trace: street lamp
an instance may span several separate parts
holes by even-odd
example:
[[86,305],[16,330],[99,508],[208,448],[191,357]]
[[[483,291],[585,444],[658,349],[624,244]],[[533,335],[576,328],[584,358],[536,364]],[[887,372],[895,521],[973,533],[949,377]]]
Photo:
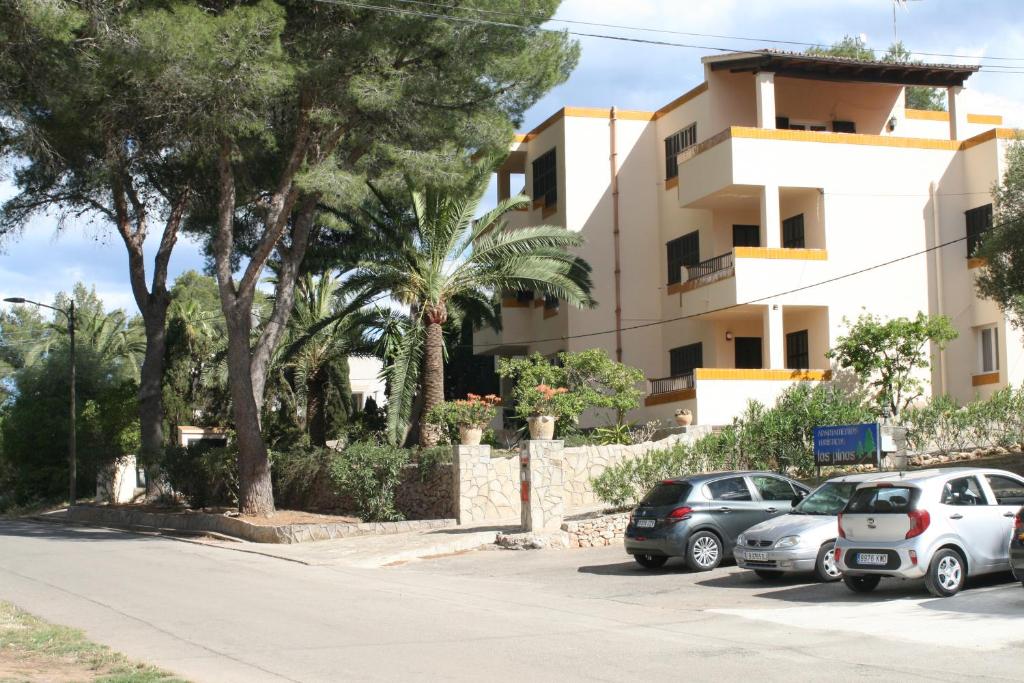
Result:
[[70,343],[70,407],[68,449],[69,475],[69,507],[74,504],[76,497],[76,394],[75,390],[76,378],[75,349],[75,306],[73,298],[70,302],[69,310],[66,310],[20,297],[4,298],[5,302],[17,304],[29,304],[59,312],[67,318]]

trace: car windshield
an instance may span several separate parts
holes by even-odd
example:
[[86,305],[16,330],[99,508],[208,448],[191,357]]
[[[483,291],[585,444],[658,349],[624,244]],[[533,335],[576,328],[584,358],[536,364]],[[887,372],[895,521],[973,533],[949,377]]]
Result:
[[681,482],[662,482],[655,486],[643,499],[640,503],[641,506],[650,507],[656,507],[672,505],[685,501],[691,489],[690,483]]
[[812,515],[837,515],[846,505],[857,486],[857,482],[830,482],[824,484],[815,490],[794,509],[796,513]]

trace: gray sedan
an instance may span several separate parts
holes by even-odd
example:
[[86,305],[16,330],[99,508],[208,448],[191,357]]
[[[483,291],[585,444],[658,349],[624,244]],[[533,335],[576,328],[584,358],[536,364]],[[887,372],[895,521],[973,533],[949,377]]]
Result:
[[787,572],[813,572],[821,581],[830,582],[842,577],[834,559],[834,546],[837,534],[837,514],[843,510],[857,485],[886,476],[878,473],[836,477],[824,483],[786,514],[752,526],[738,537],[734,554],[739,567],[752,570],[761,578],[771,580]]

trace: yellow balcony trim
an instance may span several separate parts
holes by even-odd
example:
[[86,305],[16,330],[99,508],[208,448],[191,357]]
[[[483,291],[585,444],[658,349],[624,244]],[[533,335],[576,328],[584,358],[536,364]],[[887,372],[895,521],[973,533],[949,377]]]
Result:
[[734,247],[734,258],[743,258],[771,259],[790,260],[827,260],[827,250],[821,249],[785,248],[751,247]]
[[699,368],[694,371],[696,380],[754,380],[777,381],[831,381],[831,370],[747,369],[715,368]]
[[[905,109],[905,118],[914,120],[949,121],[949,114],[945,111],[936,111],[912,109]],[[1003,119],[1002,115],[980,114],[967,113],[967,123],[982,124],[1003,125]]]
[[997,370],[997,372],[973,375],[972,378],[972,386],[979,386],[997,384],[1000,382],[1000,374]]
[[671,178],[665,180],[665,190],[676,188],[678,185],[678,176]]
[[645,406],[652,406],[681,401],[696,399],[696,390],[691,388],[647,396],[645,399]]
[[968,269],[974,269],[978,268],[983,267],[987,264],[987,259],[979,257],[972,257],[968,259],[967,265]]
[[968,113],[967,118],[968,123],[983,124],[990,124],[999,126],[1003,125],[1003,115],[974,114]]
[[677,108],[685,104],[706,91],[708,88],[708,83],[705,81],[659,109],[653,115],[653,119],[656,120],[670,113]]

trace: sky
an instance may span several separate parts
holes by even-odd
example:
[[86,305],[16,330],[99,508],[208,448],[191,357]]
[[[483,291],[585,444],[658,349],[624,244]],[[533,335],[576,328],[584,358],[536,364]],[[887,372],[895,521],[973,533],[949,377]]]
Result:
[[[521,130],[528,131],[563,106],[606,107],[613,105],[625,109],[655,110],[701,82],[704,72],[699,58],[725,50],[771,48],[802,50],[804,46],[770,42],[765,39],[827,45],[848,34],[862,37],[869,46],[883,50],[893,41],[893,1],[889,0],[627,0],[564,0],[555,18],[560,19],[658,29],[654,32],[553,22],[550,27],[588,33],[599,33],[685,44],[697,47],[665,46],[578,36],[583,52],[578,66],[567,82],[551,91],[526,113]],[[1024,32],[1018,0],[910,0],[896,14],[898,36],[911,51],[951,54],[960,57],[923,57],[928,61],[965,63],[983,57],[1019,57],[1018,61],[990,61],[994,64],[1018,66],[1021,73],[980,72],[967,81],[967,108],[969,112],[1003,114],[1005,125],[1024,127]],[[0,246],[0,299],[16,295],[49,303],[57,291],[69,291],[77,280],[93,286],[109,308],[121,307],[131,313],[137,312],[127,279],[127,255],[118,235],[102,222],[79,221],[58,232],[54,218],[42,216],[29,225],[18,239]],[[203,269],[204,261],[199,245],[182,238],[175,248],[170,267],[171,278],[189,269]],[[11,184],[0,178],[0,201],[14,193]],[[146,244],[150,265],[159,235],[155,235]],[[734,38],[681,35],[668,32],[712,34]]]

